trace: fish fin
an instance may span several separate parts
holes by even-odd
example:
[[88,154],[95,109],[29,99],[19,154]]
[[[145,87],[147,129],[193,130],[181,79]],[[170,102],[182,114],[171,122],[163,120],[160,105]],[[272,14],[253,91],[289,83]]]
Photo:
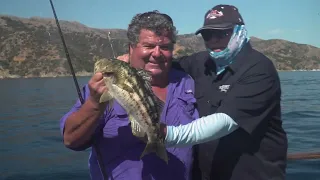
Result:
[[148,82],[151,82],[152,78],[151,74],[149,74],[151,73],[143,69],[137,69],[137,73],[145,80]]
[[103,93],[100,98],[99,103],[107,102],[112,100],[114,98],[109,94],[111,93],[108,93],[107,91]]
[[145,137],[146,135],[146,133],[139,127],[138,123],[136,123],[135,119],[131,116],[129,116],[129,119],[131,123],[132,134],[137,137]]
[[108,101],[107,104],[107,112],[110,112],[113,105],[113,103],[114,99],[112,99]]
[[111,110],[111,106],[112,108],[114,98],[107,92],[104,92],[101,96],[99,102],[100,103],[108,102],[107,103],[107,112],[110,112]]
[[152,78],[151,73],[143,69],[137,69],[137,74],[143,79],[145,84],[144,84],[146,89],[152,89],[151,82]]
[[[139,74],[145,81],[145,85],[146,87],[144,88],[148,89],[152,89],[151,83],[152,77],[150,72],[143,69],[137,69],[138,76]],[[153,95],[155,98],[155,102],[158,113],[159,113],[159,117],[160,117],[164,107],[165,103],[161,100],[154,94]]]
[[166,148],[163,142],[158,142],[160,143],[147,143],[146,147],[145,148],[140,157],[140,159],[144,157],[146,155],[152,152],[155,152],[158,157],[166,162],[167,165],[169,160]]
[[169,159],[166,148],[164,143],[158,143],[158,145],[156,151],[157,156],[166,162],[167,165],[169,160]]
[[159,118],[160,117],[164,107],[165,103],[161,100],[155,95],[154,94],[155,98],[156,102],[155,101],[157,109],[159,114]]

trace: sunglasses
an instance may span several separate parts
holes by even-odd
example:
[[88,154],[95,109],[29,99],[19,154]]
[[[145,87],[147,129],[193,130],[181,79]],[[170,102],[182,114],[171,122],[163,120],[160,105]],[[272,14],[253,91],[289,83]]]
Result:
[[173,24],[173,20],[172,19],[169,15],[158,12],[160,11],[154,10],[156,11],[152,11],[140,14],[138,17],[141,21],[141,19],[150,18],[151,15],[158,14],[162,16],[172,24]]
[[202,38],[203,36],[204,41],[208,41],[212,39],[214,37],[216,39],[222,39],[228,36],[233,33],[233,29],[229,29],[225,30],[204,30],[201,32]]

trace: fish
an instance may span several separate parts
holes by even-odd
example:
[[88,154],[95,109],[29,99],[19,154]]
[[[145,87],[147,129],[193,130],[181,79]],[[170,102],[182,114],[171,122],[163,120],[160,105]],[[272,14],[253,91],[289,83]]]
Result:
[[106,59],[107,58],[97,59],[94,65],[94,73],[99,72],[103,74],[103,80],[108,90],[103,93],[102,94],[99,101],[101,103],[107,102],[110,109],[115,99],[126,111],[131,125],[132,134],[137,137],[146,139],[146,146],[140,157],[141,160],[146,155],[153,152],[161,159],[165,161],[168,164],[169,159],[165,145],[165,138],[160,131],[160,117],[163,109],[164,103],[153,93],[151,85],[152,76],[148,71],[132,67],[129,63],[113,58]]

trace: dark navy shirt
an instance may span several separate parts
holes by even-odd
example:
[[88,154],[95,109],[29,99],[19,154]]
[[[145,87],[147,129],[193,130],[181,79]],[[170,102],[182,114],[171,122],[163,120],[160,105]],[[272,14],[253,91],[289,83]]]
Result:
[[209,58],[209,54],[205,51],[181,58],[172,65],[176,68],[182,69],[191,75],[195,81],[195,94],[200,117],[221,112],[230,116],[240,127],[234,132],[218,140],[198,145],[197,149],[195,167],[194,173],[195,179],[201,179],[238,180],[256,180],[285,179],[285,175],[287,148],[287,136],[282,126],[280,101],[281,99],[281,89],[278,74],[271,60],[251,47],[249,42],[240,52],[236,57],[234,61],[222,74],[215,75],[215,63]]
[[[191,172],[193,159],[192,154],[192,147],[178,148],[167,148],[169,160],[168,165],[153,153],[147,154],[140,161],[140,156],[145,148],[146,144],[132,135],[127,112],[115,101],[110,112],[105,111],[103,116],[100,121],[100,126],[97,130],[97,135],[102,128],[102,135],[96,136],[104,164],[110,180],[130,179],[135,180],[187,180],[191,179]],[[166,102],[161,117],[161,122],[170,125],[176,126],[182,124],[186,124],[191,122],[199,117],[198,112],[195,107],[194,88],[194,81],[190,76],[183,72],[172,69],[169,75],[169,82]],[[97,160],[96,151],[91,151],[89,161],[90,174],[93,180],[102,179]],[[60,121],[60,127],[62,134],[64,128],[65,122],[68,116],[80,108],[81,104],[78,100],[68,113],[65,114]],[[87,84],[84,89],[86,98],[90,95]]]

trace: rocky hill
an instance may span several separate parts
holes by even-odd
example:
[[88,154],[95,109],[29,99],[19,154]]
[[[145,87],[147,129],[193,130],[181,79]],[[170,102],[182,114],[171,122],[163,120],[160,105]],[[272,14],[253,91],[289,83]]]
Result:
[[[59,76],[70,75],[68,65],[60,37],[54,19],[48,19],[35,17],[33,18],[24,18],[2,15],[0,17],[0,78],[13,77],[32,77]],[[109,57],[118,56],[127,53],[128,49],[126,35],[126,31],[122,29],[101,29],[91,28],[77,22],[59,21],[64,35],[75,71],[80,75],[87,75],[91,73],[93,68],[94,57]],[[251,36],[252,43],[254,48],[263,53],[272,59],[277,69],[281,70],[320,69],[320,49],[309,45],[299,44],[283,40],[262,40]],[[190,34],[185,34],[178,37],[178,42],[175,48],[175,57],[185,55],[204,50],[203,43],[201,37]],[[109,42],[108,35],[110,31],[111,43]],[[112,51],[111,44],[112,44],[114,51]]]

